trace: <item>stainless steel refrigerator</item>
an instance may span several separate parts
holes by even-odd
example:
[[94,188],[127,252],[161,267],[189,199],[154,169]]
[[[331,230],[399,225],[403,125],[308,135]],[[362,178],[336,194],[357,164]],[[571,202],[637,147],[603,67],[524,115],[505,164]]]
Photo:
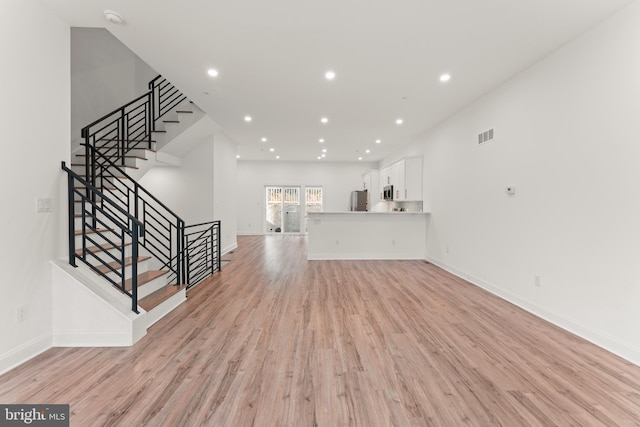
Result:
[[352,191],[351,195],[350,206],[350,211],[367,211],[367,191],[365,190],[363,191]]

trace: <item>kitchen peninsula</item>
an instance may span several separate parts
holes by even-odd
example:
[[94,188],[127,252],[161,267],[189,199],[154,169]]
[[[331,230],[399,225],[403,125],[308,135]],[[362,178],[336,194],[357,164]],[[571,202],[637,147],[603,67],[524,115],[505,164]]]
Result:
[[424,212],[318,212],[309,214],[308,233],[308,260],[389,259],[425,259],[427,224],[430,213]]

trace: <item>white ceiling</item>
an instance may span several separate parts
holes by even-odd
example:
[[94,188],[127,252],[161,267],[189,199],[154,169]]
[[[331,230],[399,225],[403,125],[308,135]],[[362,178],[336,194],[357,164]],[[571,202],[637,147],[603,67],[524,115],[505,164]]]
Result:
[[[197,0],[38,0],[72,26],[105,27],[156,70],[166,76],[223,128],[224,135],[236,142],[242,159],[270,159],[315,161],[322,148],[328,149],[325,161],[378,161],[448,117],[623,7],[632,0]],[[102,12],[109,8],[125,17],[125,26],[108,23]],[[441,84],[438,77],[445,72],[452,75],[450,83]],[[327,69],[338,73],[334,81],[324,79]],[[220,75],[215,79],[206,75],[209,68],[216,68]],[[397,117],[405,119],[402,127],[394,124]],[[253,117],[251,124],[242,120],[247,113]],[[320,124],[321,116],[329,117],[329,124]]]

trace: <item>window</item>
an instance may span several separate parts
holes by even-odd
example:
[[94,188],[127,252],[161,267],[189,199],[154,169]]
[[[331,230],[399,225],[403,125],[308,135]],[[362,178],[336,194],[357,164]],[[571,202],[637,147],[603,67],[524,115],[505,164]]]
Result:
[[321,212],[323,208],[323,187],[305,187],[305,233],[308,232],[308,212]]
[[[304,219],[304,232],[307,233],[308,212],[321,212],[323,208],[323,191],[322,187],[313,186],[305,187],[303,192],[301,192],[302,187],[298,186],[267,186],[265,200],[265,233],[299,233],[302,231],[301,224],[301,220]],[[301,195],[304,195],[304,201],[301,200]]]

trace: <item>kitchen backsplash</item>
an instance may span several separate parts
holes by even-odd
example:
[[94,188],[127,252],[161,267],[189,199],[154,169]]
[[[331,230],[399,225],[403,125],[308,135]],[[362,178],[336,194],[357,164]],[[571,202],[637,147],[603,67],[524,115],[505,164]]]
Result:
[[376,212],[391,212],[395,211],[414,212],[423,212],[423,201],[381,201],[374,205],[369,211]]

